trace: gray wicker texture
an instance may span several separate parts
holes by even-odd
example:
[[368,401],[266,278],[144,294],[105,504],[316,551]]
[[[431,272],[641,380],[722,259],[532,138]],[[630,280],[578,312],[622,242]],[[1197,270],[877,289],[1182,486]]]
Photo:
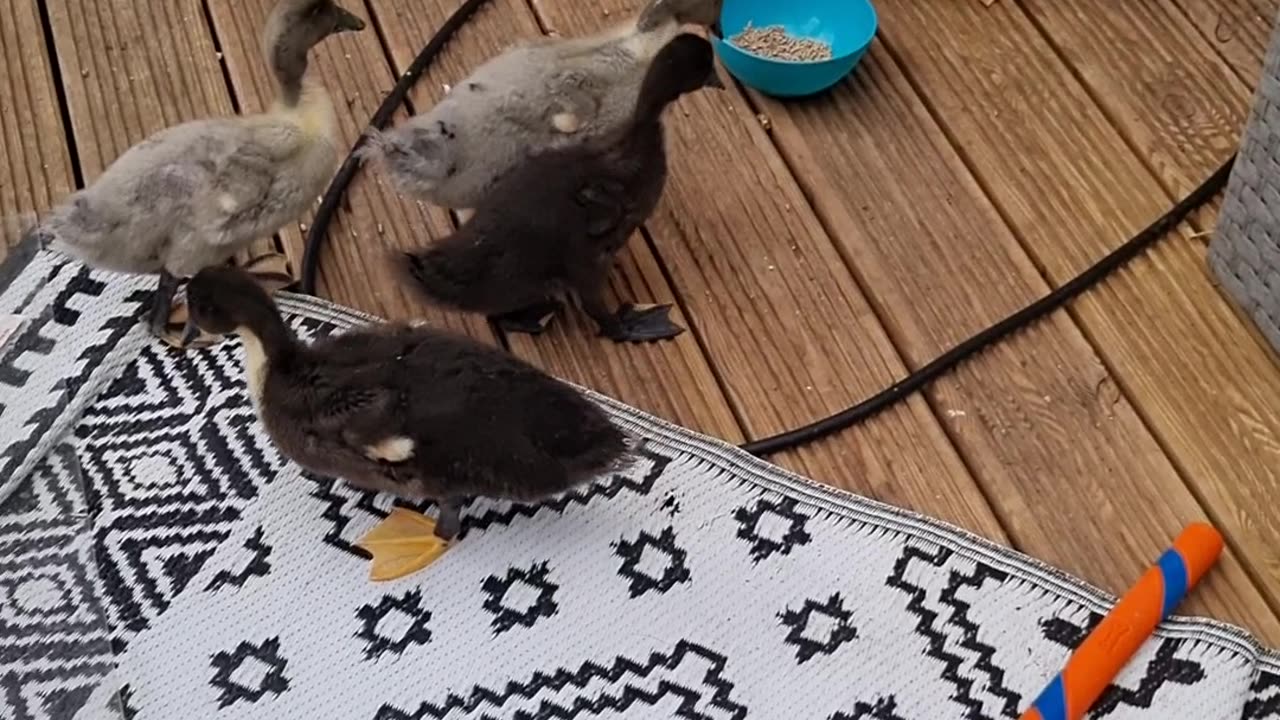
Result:
[[1276,349],[1280,352],[1280,25],[1273,34],[1237,159],[1227,186],[1223,206],[1208,254],[1208,263],[1223,290],[1249,315]]

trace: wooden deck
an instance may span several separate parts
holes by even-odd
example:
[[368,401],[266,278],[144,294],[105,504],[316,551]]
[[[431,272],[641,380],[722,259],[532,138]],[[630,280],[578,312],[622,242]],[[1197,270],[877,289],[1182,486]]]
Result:
[[[448,214],[400,198],[373,173],[361,173],[335,226],[320,278],[325,296],[386,317],[424,317],[499,344],[549,370],[697,430],[736,442],[800,425],[875,392],[974,332],[1065,281],[1147,224],[1212,171],[1236,146],[1279,0],[998,0],[876,0],[882,32],[856,74],[829,97],[784,104],[734,90],[687,97],[669,117],[672,176],[659,211],[629,248],[612,285],[621,298],[678,303],[677,321],[691,330],[670,344],[618,347],[595,338],[588,322],[571,313],[542,338],[497,337],[485,322],[420,307],[389,278],[386,250],[413,247],[450,231]],[[772,460],[822,481],[934,515],[1027,552],[1116,592],[1132,581],[1187,521],[1209,517],[1230,537],[1228,555],[1183,610],[1243,624],[1271,645],[1280,641],[1280,363],[1213,287],[1203,261],[1212,208],[1072,306],[970,362],[923,393],[853,430]],[[271,96],[257,35],[271,0],[0,0],[0,227],[10,243],[25,221],[101,170],[127,146],[164,125],[207,114],[261,109]],[[337,97],[342,130],[353,141],[396,77],[459,0],[366,0],[377,29],[324,43],[313,66]],[[491,0],[414,91],[413,104],[425,108],[455,79],[515,38],[544,31],[581,34],[636,11],[640,0]],[[301,259],[301,233],[295,228],[279,238],[295,263]]]

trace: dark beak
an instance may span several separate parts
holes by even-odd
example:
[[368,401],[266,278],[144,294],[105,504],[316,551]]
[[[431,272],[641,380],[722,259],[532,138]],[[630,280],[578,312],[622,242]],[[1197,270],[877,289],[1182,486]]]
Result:
[[704,87],[722,90],[727,90],[726,86],[714,69],[713,69],[709,76],[705,82]]
[[335,10],[337,14],[336,27],[336,32],[355,31],[361,31],[366,27],[366,23],[359,17],[339,6],[335,6]]
[[200,329],[196,324],[189,310],[188,315],[186,320],[181,338],[181,347],[186,348],[200,335]]

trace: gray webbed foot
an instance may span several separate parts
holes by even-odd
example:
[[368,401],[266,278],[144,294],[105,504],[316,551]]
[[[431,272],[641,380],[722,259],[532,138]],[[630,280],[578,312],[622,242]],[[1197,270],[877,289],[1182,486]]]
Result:
[[646,306],[637,306],[627,302],[618,308],[609,327],[602,329],[602,334],[617,342],[649,342],[673,338],[683,333],[685,329],[673,323],[668,316],[673,306],[669,304]]

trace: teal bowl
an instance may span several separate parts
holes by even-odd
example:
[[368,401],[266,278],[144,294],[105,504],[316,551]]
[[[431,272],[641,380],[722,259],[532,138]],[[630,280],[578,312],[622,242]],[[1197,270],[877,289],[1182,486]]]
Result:
[[[745,85],[767,95],[779,97],[799,97],[815,94],[834,86],[850,73],[868,49],[877,31],[877,16],[869,0],[723,0],[719,28],[722,35],[711,37],[717,55],[729,73]],[[773,59],[745,51],[729,40],[749,25],[756,28],[780,25],[790,35],[820,40],[832,47],[832,59],[814,62]]]

